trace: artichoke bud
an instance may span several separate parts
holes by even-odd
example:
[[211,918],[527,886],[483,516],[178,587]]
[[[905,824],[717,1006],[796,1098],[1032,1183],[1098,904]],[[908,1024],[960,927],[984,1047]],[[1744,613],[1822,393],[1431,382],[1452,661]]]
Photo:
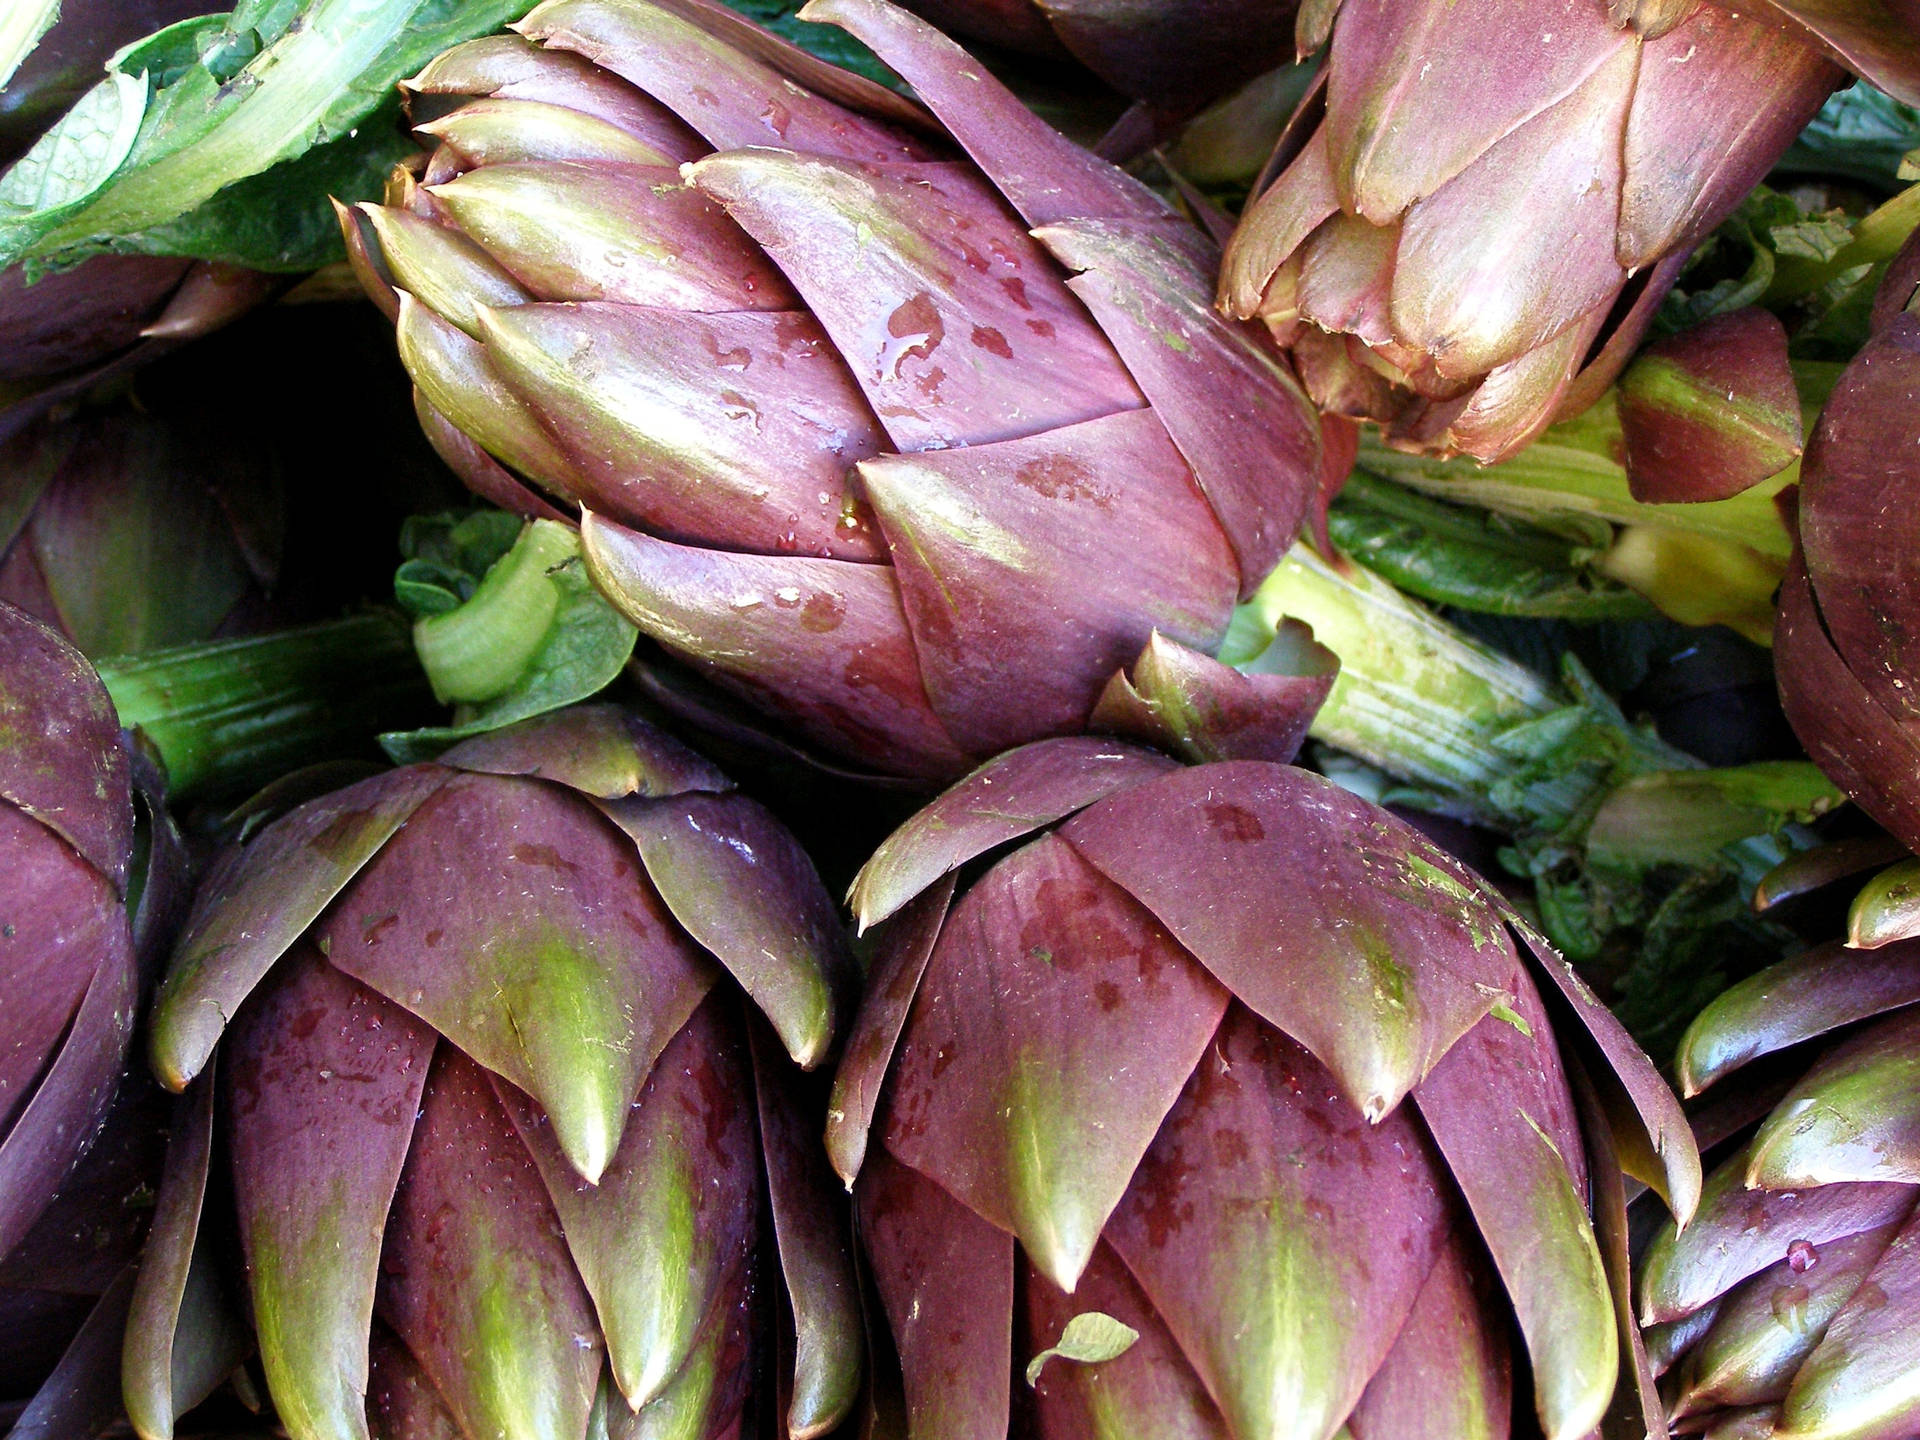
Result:
[[[1570,1440],[1598,1423],[1619,1381],[1625,1295],[1608,1277],[1596,1236],[1624,1234],[1620,1195],[1588,1208],[1588,1144],[1620,1156],[1688,1216],[1699,1193],[1698,1157],[1676,1101],[1610,1015],[1491,888],[1411,828],[1322,778],[1265,757],[1186,766],[1132,744],[1086,738],[1045,741],[1003,754],[951,788],[887,839],[855,881],[850,899],[862,924],[880,924],[870,985],[829,1105],[828,1152],[855,1195],[870,1266],[899,1354],[909,1414],[962,1420],[966,1433],[1006,1433],[1011,1356],[1041,1352],[1093,1313],[1134,1337],[1079,1364],[1034,1367],[1039,1422],[1049,1434],[1299,1435],[1502,1432],[1514,1419],[1514,1363],[1528,1363],[1543,1433]],[[1167,726],[1230,709],[1204,688],[1211,662],[1160,646],[1141,658],[1113,705]],[[1327,684],[1326,666],[1275,661],[1273,677]],[[1572,1095],[1584,1075],[1608,1098],[1583,1122]],[[1505,1338],[1517,1321],[1524,1362]]]
[[808,16],[846,28],[910,82],[927,107],[820,62],[716,5],[548,0],[505,36],[456,47],[410,82],[416,122],[435,153],[373,223],[343,216],[355,273],[390,315],[434,445],[478,491],[525,515],[544,513],[523,481],[580,510],[587,568],[613,605],[677,661],[790,724],[811,747],[899,776],[946,779],[1010,744],[1084,728],[1107,680],[1157,633],[1203,653],[1220,643],[1231,605],[1275,565],[1319,490],[1321,429],[1297,382],[1258,332],[1212,311],[1210,244],[1148,189],[1052,132],[952,43],[909,14],[874,0],[811,6]]
[[[839,1207],[825,1164],[805,1143],[815,1086],[801,1074],[831,1054],[856,975],[829,898],[793,837],[702,759],[618,709],[597,706],[563,711],[454,745],[437,760],[385,772],[302,804],[239,843],[202,897],[161,989],[151,1039],[155,1069],[175,1087],[192,1082],[203,1123],[182,1128],[133,1301],[125,1373],[129,1412],[143,1436],[164,1435],[187,1403],[171,1355],[200,1353],[207,1327],[252,1327],[273,1403],[291,1433],[305,1437],[432,1432],[465,1437],[583,1435],[596,1408],[647,1434],[706,1434],[742,1406],[777,1315],[754,1281],[775,1258],[785,1279],[792,1432],[828,1430],[851,1406],[863,1363]],[[530,525],[459,602],[474,570],[509,541],[497,516],[421,527],[401,590],[446,622],[541,573],[557,524]],[[213,1135],[233,1158],[232,1210],[205,1189]],[[220,1285],[246,1284],[250,1305],[209,1304],[185,1275],[208,1266]],[[236,1225],[246,1276],[226,1276],[217,1254]]]

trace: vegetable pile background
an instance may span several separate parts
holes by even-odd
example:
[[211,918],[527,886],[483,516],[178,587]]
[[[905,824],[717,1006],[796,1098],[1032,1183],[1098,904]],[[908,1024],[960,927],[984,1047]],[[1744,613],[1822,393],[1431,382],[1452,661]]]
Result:
[[1763,1440],[1920,1440],[1920,15],[1898,0],[327,0],[14,0],[0,15],[0,1434],[28,1440]]

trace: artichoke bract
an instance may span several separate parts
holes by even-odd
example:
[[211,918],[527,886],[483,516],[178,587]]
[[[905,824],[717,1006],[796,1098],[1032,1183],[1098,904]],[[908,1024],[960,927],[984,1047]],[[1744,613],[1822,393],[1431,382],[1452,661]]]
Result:
[[[1018,749],[976,770],[893,834],[856,880],[852,901],[863,924],[888,919],[829,1109],[828,1153],[855,1193],[863,1245],[895,1339],[914,1440],[1008,1434],[1013,1369],[1035,1356],[1034,1421],[1041,1436],[1256,1440],[1503,1435],[1527,1392],[1552,1440],[1586,1436],[1610,1406],[1628,1346],[1620,1160],[1690,1215],[1699,1189],[1699,1159],[1676,1101],[1608,1012],[1483,882],[1402,821],[1307,771],[1261,760],[1183,767],[1147,749],[1067,737]],[[1114,1320],[1138,1337],[1116,1358],[1075,1339]],[[1532,1383],[1515,1383],[1508,1336],[1515,1322],[1530,1354]],[[956,870],[1017,841],[1010,851],[958,888]]]
[[0,1260],[30,1231],[96,1133],[115,1095],[131,1035],[140,985],[137,954],[149,941],[178,857],[160,835],[141,835],[132,764],[108,695],[82,656],[45,625],[0,601],[0,910],[0,975],[6,999],[0,1007]]
[[1755,975],[1724,993],[1693,1022],[1676,1059],[1686,1093],[1778,1095],[1742,1068],[1811,1041],[1825,1044],[1754,1130],[1709,1177],[1692,1225],[1658,1234],[1642,1259],[1637,1300],[1654,1363],[1664,1369],[1674,1424],[1749,1440],[1778,1436],[1825,1440],[1891,1440],[1920,1428],[1920,1153],[1920,943],[1904,941],[1865,951],[1824,943]]
[[1920,366],[1920,235],[1895,257],[1875,299],[1874,336],[1849,365],[1824,406],[1802,466],[1796,552],[1781,590],[1775,638],[1776,670],[1784,710],[1811,758],[1869,814],[1911,848],[1920,846],[1920,794],[1913,782],[1920,758],[1920,673],[1907,642],[1920,624],[1920,588],[1913,561],[1920,496],[1920,407],[1914,404]]
[[600,587],[646,634],[717,682],[774,711],[813,746],[891,774],[948,779],[1006,746],[1081,727],[1105,683],[1154,633],[1205,651],[1288,546],[1319,483],[1319,421],[1265,336],[1212,311],[1210,244],[1149,190],[1049,130],[950,40],[884,0],[815,0],[807,15],[844,26],[911,82],[946,128],[909,100],[819,62],[705,0],[551,0],[507,34],[454,48],[410,83],[418,132],[436,147],[419,174],[397,176],[388,204],[342,213],[350,251],[370,292],[392,313],[429,436],[477,490],[527,514],[549,510],[510,470],[580,510],[584,559]]
[[214,1303],[228,1169],[255,1338],[279,1421],[298,1439],[734,1436],[768,1340],[773,1270],[784,1276],[783,1434],[823,1434],[851,1405],[861,1377],[860,1323],[836,1191],[803,1112],[802,1069],[826,1059],[855,975],[830,899],[788,832],[695,754],[616,709],[567,710],[460,745],[435,762],[389,771],[291,810],[221,861],[198,900],[152,1014],[150,1055],[163,1082],[189,1088],[133,1303],[123,1367],[128,1413],[143,1436],[158,1437],[246,1351],[231,1309]]
[[1321,76],[1282,137],[1269,168],[1276,178],[1247,208],[1225,254],[1219,297],[1228,314],[1263,318],[1291,352],[1309,391],[1323,409],[1383,423],[1393,444],[1495,460],[1516,451],[1555,417],[1590,405],[1629,357],[1693,247],[1741,201],[1845,77],[1835,57],[1905,98],[1920,98],[1920,34],[1905,9],[1880,3],[1723,5],[1702,0],[1493,0],[1464,7],[1443,0],[1352,0],[1308,7],[1301,20],[1303,49],[1330,39]]

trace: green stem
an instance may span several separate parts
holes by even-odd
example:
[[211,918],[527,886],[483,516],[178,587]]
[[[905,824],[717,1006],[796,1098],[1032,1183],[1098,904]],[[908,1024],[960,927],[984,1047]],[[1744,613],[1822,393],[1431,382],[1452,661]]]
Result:
[[136,730],[156,751],[167,772],[170,793],[175,799],[241,794],[285,772],[315,761],[372,751],[372,736],[431,714],[431,699],[403,618],[384,612],[260,636],[183,646],[101,661],[97,667],[126,729]]

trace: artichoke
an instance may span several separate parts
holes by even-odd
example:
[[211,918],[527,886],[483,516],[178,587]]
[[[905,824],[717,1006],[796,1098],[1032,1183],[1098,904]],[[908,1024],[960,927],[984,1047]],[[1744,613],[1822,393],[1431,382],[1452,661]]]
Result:
[[220,442],[203,427],[181,426],[126,407],[70,420],[29,425],[0,445],[0,596],[56,626],[89,656],[120,655],[206,639],[265,617],[265,597],[277,576],[283,537],[282,498],[271,466],[259,453]]
[[[154,1119],[139,1081],[123,1076],[141,985],[141,960],[163,944],[184,893],[184,862],[177,838],[152,801],[153,786],[123,741],[112,702],[84,658],[47,626],[0,601],[0,935],[0,976],[5,976],[6,1004],[0,1008],[0,1333],[8,1337],[0,1362],[0,1404],[29,1395],[38,1387],[131,1255],[145,1211],[122,1203],[149,1172],[142,1160]],[[23,1422],[18,1435],[65,1436]]]
[[[1909,940],[1863,952],[1830,942],[1779,963],[1727,991],[1693,1022],[1677,1055],[1678,1078],[1689,1095],[1720,1086],[1729,1105],[1765,1116],[1707,1179],[1698,1215],[1685,1229],[1665,1228],[1646,1250],[1639,1273],[1638,1306],[1655,1366],[1671,1370],[1665,1382],[1675,1426],[1743,1440],[1892,1440],[1920,1429],[1920,1167],[1920,1087],[1920,945]],[[1816,1058],[1788,1057],[1796,1074],[1782,1098],[1761,1060],[1819,1038],[1830,1042]]]
[[1863,809],[1909,847],[1920,846],[1920,796],[1912,781],[1920,759],[1920,675],[1905,639],[1920,623],[1920,599],[1912,563],[1920,495],[1920,408],[1913,404],[1920,368],[1920,237],[1916,234],[1894,259],[1875,299],[1873,338],[1848,367],[1826,403],[1803,461],[1795,558],[1781,589],[1775,645],[1782,706],[1808,753]]
[[552,513],[509,469],[580,510],[584,558],[599,586],[649,637],[828,752],[892,774],[947,779],[1012,744],[1082,727],[1106,680],[1157,631],[1202,651],[1219,642],[1231,609],[1279,560],[1319,486],[1320,427],[1304,396],[1260,333],[1213,313],[1208,243],[1147,189],[1048,130],[950,40],[884,0],[815,0],[808,15],[842,24],[906,77],[948,128],[902,97],[824,65],[705,0],[550,0],[508,34],[454,48],[411,82],[418,133],[436,147],[419,174],[398,175],[385,204],[342,213],[350,250],[369,290],[393,317],[429,435],[478,491],[524,513]]
[[[1319,776],[1274,762],[1236,761],[1182,768],[1146,749],[1067,737],[1014,750],[974,772],[893,834],[858,877],[852,899],[862,924],[889,918],[829,1109],[828,1152],[855,1194],[864,1248],[895,1339],[913,1438],[1008,1434],[1011,1347],[1033,1356],[1039,1435],[1276,1440],[1506,1434],[1517,1395],[1529,1394],[1550,1440],[1587,1435],[1609,1409],[1623,1357],[1624,1207],[1614,1153],[1689,1216],[1699,1189],[1699,1159],[1676,1101],[1610,1015],[1492,889],[1409,826]],[[1516,1321],[1531,1358],[1532,1386],[1512,1380],[1508,1336]],[[955,870],[1019,840],[957,896]]]
[[1247,208],[1224,256],[1219,301],[1230,315],[1263,318],[1292,354],[1310,393],[1324,409],[1381,422],[1396,446],[1494,460],[1515,452],[1554,418],[1588,406],[1626,362],[1692,249],[1768,171],[1844,75],[1835,57],[1906,98],[1920,98],[1920,33],[1908,8],[1872,0],[1816,5],[1789,0],[1738,6],[1699,0],[1495,0],[1462,8],[1448,0],[1352,0],[1310,7],[1302,16],[1303,46],[1330,39],[1321,78],[1283,135],[1269,168],[1277,177]]
[[133,766],[107,693],[82,656],[41,623],[0,601],[0,870],[7,878],[0,894],[0,973],[7,979],[7,1004],[0,1008],[0,1258],[34,1225],[102,1122],[115,1094],[131,1034],[139,988],[137,953],[153,942],[169,910],[180,858],[164,823],[156,823],[136,791]]
[[229,1166],[254,1334],[279,1421],[296,1440],[422,1436],[531,1440],[588,1435],[696,1437],[734,1433],[772,1307],[755,1273],[784,1272],[786,1433],[821,1434],[851,1405],[860,1377],[859,1320],[829,1172],[807,1137],[799,1072],[826,1059],[854,973],[829,897],[790,835],[704,761],[618,709],[569,710],[461,744],[435,762],[385,772],[291,810],[226,857],[201,893],[152,1012],[151,1060],[166,1085],[190,1088],[135,1294],[124,1361],[127,1410],[143,1437],[161,1437],[246,1349],[237,1320],[218,1304],[221,1175]]

